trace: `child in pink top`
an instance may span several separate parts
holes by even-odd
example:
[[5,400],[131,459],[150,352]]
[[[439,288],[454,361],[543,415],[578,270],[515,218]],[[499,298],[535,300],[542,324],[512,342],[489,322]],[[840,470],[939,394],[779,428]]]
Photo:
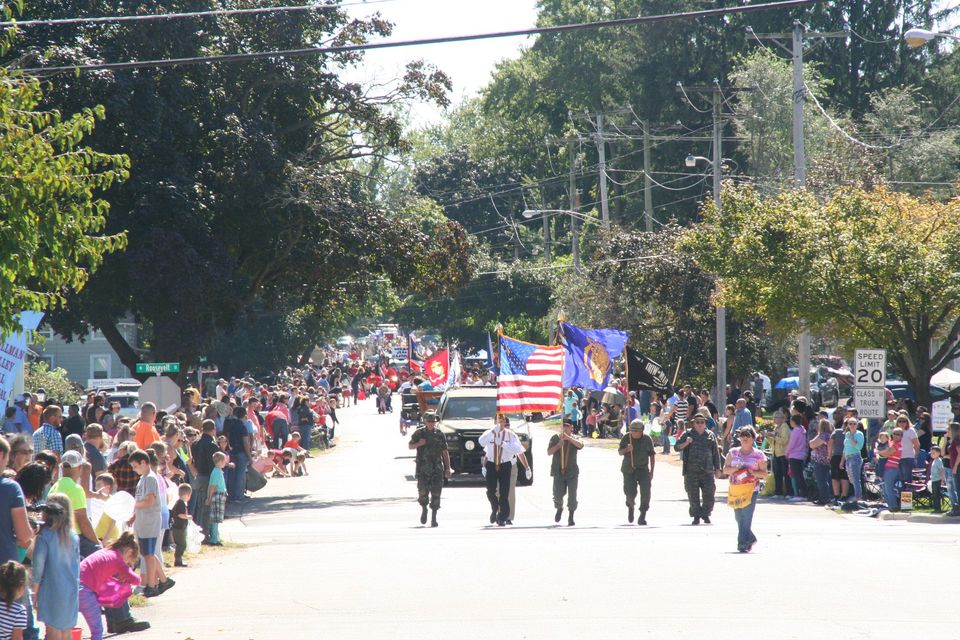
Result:
[[[99,598],[102,594],[105,598],[113,588],[115,583],[126,583],[132,587],[141,584],[141,578],[131,569],[130,565],[136,563],[139,557],[139,543],[132,532],[125,532],[106,549],[100,550],[90,555],[80,563],[79,608],[91,631],[91,640],[103,640],[103,630]],[[124,622],[124,627],[132,631],[150,628],[147,622],[136,622],[131,619]],[[125,602],[114,602],[112,608],[119,608]]]

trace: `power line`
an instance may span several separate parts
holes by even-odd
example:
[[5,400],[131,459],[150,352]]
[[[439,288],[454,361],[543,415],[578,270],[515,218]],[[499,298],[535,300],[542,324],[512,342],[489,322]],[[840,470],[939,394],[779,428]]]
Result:
[[238,9],[225,9],[176,13],[130,15],[122,16],[80,17],[74,18],[13,20],[0,22],[0,27],[12,27],[59,26],[68,25],[159,21],[208,17],[274,13],[285,13],[332,10],[353,6],[389,3],[396,0],[360,0],[352,2],[345,2],[334,4],[323,4],[269,7]]
[[219,62],[236,62],[275,58],[290,58],[425,45],[454,43],[458,42],[563,33],[601,28],[647,24],[677,20],[694,20],[699,18],[756,12],[774,9],[785,9],[811,5],[824,0],[785,0],[780,2],[773,2],[737,7],[731,7],[649,16],[644,16],[507,31],[385,42],[245,53],[121,62],[48,67],[26,68],[21,71],[28,74],[41,75],[68,72],[102,70],[124,70],[166,67]]

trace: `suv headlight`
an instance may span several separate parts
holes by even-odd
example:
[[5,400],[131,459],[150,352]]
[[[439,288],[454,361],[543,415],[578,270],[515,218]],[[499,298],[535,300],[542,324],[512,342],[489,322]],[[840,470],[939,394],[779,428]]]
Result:
[[454,433],[446,433],[444,437],[447,442],[451,442],[459,440],[458,439],[458,434]]

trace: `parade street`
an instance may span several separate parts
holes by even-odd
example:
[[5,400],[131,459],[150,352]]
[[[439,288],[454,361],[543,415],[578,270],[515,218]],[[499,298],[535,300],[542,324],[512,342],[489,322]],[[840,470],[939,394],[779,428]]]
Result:
[[[254,498],[249,517],[229,519],[222,528],[224,539],[249,545],[221,556],[195,559],[167,597],[136,612],[154,626],[137,638],[402,638],[445,637],[538,638],[727,636],[743,633],[790,638],[873,638],[932,637],[944,609],[936,604],[950,592],[939,589],[960,566],[960,526],[913,524],[839,515],[814,506],[760,503],[753,526],[760,542],[749,556],[735,553],[735,521],[723,498],[726,482],[720,481],[713,525],[690,526],[679,466],[658,458],[648,527],[626,524],[617,451],[592,444],[581,453],[580,506],[575,527],[554,525],[546,451],[548,430],[537,428],[534,434],[536,480],[532,487],[519,487],[515,526],[503,528],[487,525],[489,508],[480,484],[456,482],[444,489],[438,529],[420,527],[411,453],[396,427],[396,414],[378,416],[371,401],[340,412],[339,447],[311,461],[309,477],[274,480]],[[879,610],[870,603],[878,593],[930,604],[925,608],[889,606]],[[227,595],[209,589],[217,581],[248,585]]]

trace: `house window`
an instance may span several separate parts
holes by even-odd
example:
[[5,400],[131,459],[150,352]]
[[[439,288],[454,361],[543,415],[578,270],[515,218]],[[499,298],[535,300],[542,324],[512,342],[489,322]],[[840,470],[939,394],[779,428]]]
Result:
[[90,355],[90,379],[106,379],[111,377],[111,369],[112,359],[110,355]]
[[53,338],[53,331],[50,327],[45,325],[37,330],[37,334],[44,337],[47,341]]

